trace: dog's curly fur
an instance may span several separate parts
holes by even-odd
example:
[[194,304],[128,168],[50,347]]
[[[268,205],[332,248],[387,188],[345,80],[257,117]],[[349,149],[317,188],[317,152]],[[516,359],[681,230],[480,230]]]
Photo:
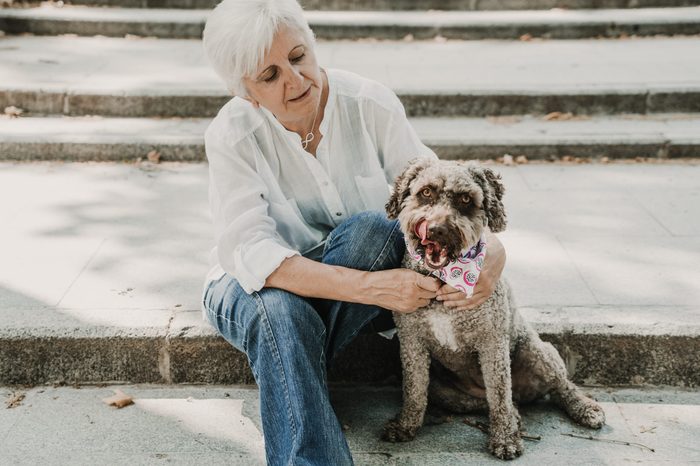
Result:
[[[531,401],[548,394],[578,423],[593,428],[600,428],[605,422],[604,412],[597,403],[583,394],[567,377],[565,365],[554,347],[542,340],[516,309],[510,288],[505,280],[500,280],[493,294],[484,304],[472,311],[453,310],[436,301],[412,313],[394,313],[400,344],[403,373],[403,407],[398,417],[386,424],[381,438],[392,442],[412,440],[423,422],[428,400],[456,412],[488,411],[490,418],[489,450],[500,459],[512,459],[522,454],[523,444],[520,434],[520,419],[515,403]],[[478,240],[487,224],[494,233],[505,229],[506,217],[502,202],[504,188],[499,175],[492,170],[473,163],[427,160],[418,160],[411,163],[396,180],[394,191],[386,207],[389,218],[398,218],[407,241],[419,252],[426,252],[416,231],[417,222],[428,221],[428,238],[441,241],[449,259]],[[427,264],[414,261],[406,254],[403,266],[426,275],[432,271]]]

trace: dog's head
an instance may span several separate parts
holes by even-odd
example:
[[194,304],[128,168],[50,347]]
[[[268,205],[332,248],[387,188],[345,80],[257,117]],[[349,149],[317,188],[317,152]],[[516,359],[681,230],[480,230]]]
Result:
[[494,232],[504,231],[506,223],[505,211],[502,201],[504,190],[500,175],[488,168],[472,163],[423,159],[413,160],[396,180],[393,192],[386,206],[387,213],[390,219],[398,218],[406,239],[413,249],[425,257],[425,265],[433,269],[438,269],[455,260],[463,250],[476,244],[486,225]]

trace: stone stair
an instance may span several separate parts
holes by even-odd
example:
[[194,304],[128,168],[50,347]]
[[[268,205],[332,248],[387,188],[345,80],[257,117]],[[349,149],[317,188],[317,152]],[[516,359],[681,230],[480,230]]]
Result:
[[[690,283],[698,277],[691,265],[698,252],[696,159],[700,154],[700,60],[700,1],[571,0],[337,1],[306,1],[309,18],[319,37],[318,56],[323,66],[343,68],[383,82],[396,90],[420,136],[443,158],[497,158],[507,153],[542,160],[572,157],[620,159],[692,159],[688,167],[666,176],[660,164],[637,171],[631,166],[561,167],[566,173],[555,172],[550,165],[504,168],[510,199],[511,229],[506,234],[510,270],[525,313],[564,356],[576,381],[601,384],[643,383],[694,386],[700,385],[697,291],[683,280],[660,276],[668,286],[656,292],[636,283],[635,258],[659,243],[672,249]],[[0,315],[7,324],[0,327],[0,383],[97,382],[251,383],[244,357],[228,346],[199,318],[199,290],[210,243],[205,194],[206,168],[202,164],[72,165],[16,164],[9,161],[136,161],[157,150],[161,161],[203,162],[203,130],[229,97],[203,57],[199,37],[209,0],[85,0],[66,5],[17,4],[0,12],[0,108],[17,107],[20,118],[0,117],[0,192],[14,203],[0,206],[0,216],[9,226],[1,233]],[[366,334],[350,348],[331,375],[333,380],[360,382],[395,381],[399,373],[395,342]],[[629,289],[610,295],[580,252],[601,247],[600,238],[616,246],[607,250],[613,270],[624,270]],[[558,249],[535,281],[529,276],[530,251],[542,246]],[[27,256],[43,265],[38,275],[49,291],[31,291],[36,275],[26,270]],[[538,187],[542,175],[583,187],[572,193],[560,186]],[[86,193],[96,202],[108,203],[106,213],[92,212]],[[541,205],[556,211],[554,223],[542,218]],[[649,198],[647,192],[661,192],[669,182],[677,191]],[[582,206],[582,215],[569,218],[572,205]],[[588,209],[593,198],[603,213]],[[555,192],[555,208],[545,194]],[[174,283],[162,283],[160,278],[172,276]]]

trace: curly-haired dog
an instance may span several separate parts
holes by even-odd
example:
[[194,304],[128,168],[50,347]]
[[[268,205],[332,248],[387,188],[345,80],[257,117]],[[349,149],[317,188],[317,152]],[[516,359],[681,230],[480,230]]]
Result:
[[[520,418],[514,402],[528,402],[548,394],[578,423],[593,428],[600,428],[605,422],[604,412],[596,402],[586,396],[568,379],[564,363],[554,347],[542,340],[516,309],[508,284],[501,279],[489,300],[473,311],[459,311],[448,308],[436,301],[412,313],[395,313],[394,317],[398,330],[403,370],[403,407],[397,418],[387,423],[382,434],[383,439],[394,442],[412,440],[423,421],[428,399],[430,366],[438,370],[430,382],[430,400],[453,411],[466,412],[488,409],[490,420],[489,450],[500,459],[512,459],[522,454],[523,446],[519,430]],[[504,231],[506,220],[502,199],[504,191],[499,174],[475,164],[445,161],[419,160],[414,162],[396,179],[394,191],[386,207],[389,218],[398,218],[406,239],[408,249],[424,258],[419,263],[407,253],[403,266],[427,275],[459,257],[461,252],[478,243],[486,226],[494,232]]]

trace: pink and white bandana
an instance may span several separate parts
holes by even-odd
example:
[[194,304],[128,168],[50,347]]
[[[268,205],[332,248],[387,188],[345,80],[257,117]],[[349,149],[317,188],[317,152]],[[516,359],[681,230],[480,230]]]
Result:
[[[472,296],[484,262],[487,248],[483,234],[477,244],[470,248],[461,252],[458,258],[454,261],[450,262],[444,267],[438,270],[434,270],[432,274],[448,285],[465,293],[468,298]],[[424,260],[423,256],[412,249],[407,242],[407,249],[412,259],[422,264]]]

